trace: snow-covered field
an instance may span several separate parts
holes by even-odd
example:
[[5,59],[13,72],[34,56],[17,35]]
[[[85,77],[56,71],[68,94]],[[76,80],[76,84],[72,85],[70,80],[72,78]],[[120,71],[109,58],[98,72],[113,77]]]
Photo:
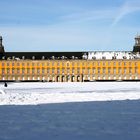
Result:
[[0,105],[34,105],[41,104],[56,103],[77,102],[99,101],[103,101],[122,100],[139,100],[140,98],[140,82],[102,82],[82,83],[32,83],[24,83],[20,82],[22,83],[8,83],[8,87],[4,87],[4,83],[0,83]]

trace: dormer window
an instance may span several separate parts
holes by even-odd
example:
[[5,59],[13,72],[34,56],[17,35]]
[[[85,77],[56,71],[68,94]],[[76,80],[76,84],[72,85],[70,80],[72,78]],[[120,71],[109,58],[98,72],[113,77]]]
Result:
[[32,56],[32,59],[35,60],[35,56]]
[[25,58],[25,56],[22,56],[23,61]]

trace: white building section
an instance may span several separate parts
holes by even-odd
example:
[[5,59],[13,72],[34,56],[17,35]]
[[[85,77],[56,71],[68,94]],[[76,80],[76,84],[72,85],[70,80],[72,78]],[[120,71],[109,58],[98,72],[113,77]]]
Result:
[[[104,52],[96,51],[98,52],[94,51],[96,52],[88,52],[88,54],[87,59],[92,60],[104,60],[108,59],[106,60],[121,59],[140,59],[140,53],[128,52],[112,52],[114,51],[110,52],[106,52],[102,51]],[[84,58],[86,58],[85,54],[84,53]]]

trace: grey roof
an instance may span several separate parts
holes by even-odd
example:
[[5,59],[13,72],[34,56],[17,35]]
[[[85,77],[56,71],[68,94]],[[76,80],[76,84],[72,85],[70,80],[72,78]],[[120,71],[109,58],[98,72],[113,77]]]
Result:
[[80,59],[82,58],[83,54],[87,53],[85,52],[6,52],[2,55],[6,57],[4,58],[13,58],[13,57],[21,59],[24,57],[24,59],[32,59],[34,56],[34,59],[40,60],[41,59],[44,57],[44,59],[52,59],[53,56],[55,59],[62,59],[63,56],[65,59],[70,59],[74,56],[75,58]]

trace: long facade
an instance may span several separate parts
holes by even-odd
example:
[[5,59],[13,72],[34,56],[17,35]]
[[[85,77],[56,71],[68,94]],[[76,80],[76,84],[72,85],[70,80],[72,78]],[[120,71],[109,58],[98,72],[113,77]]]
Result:
[[0,61],[0,80],[19,81],[42,81],[61,82],[82,82],[86,81],[105,80],[139,80],[140,78],[140,60],[33,60],[21,60],[17,61],[13,60],[4,60]]
[[[98,81],[104,81],[115,80],[119,81],[128,80],[140,80],[140,53],[138,52],[82,52],[74,52],[67,53],[69,52],[62,53],[64,52],[54,53],[27,53],[5,52],[1,42],[1,46],[2,48],[0,53],[1,57],[0,64],[0,81],[37,81],[60,82],[75,82]],[[137,49],[140,42],[135,42],[139,44],[137,44]]]

